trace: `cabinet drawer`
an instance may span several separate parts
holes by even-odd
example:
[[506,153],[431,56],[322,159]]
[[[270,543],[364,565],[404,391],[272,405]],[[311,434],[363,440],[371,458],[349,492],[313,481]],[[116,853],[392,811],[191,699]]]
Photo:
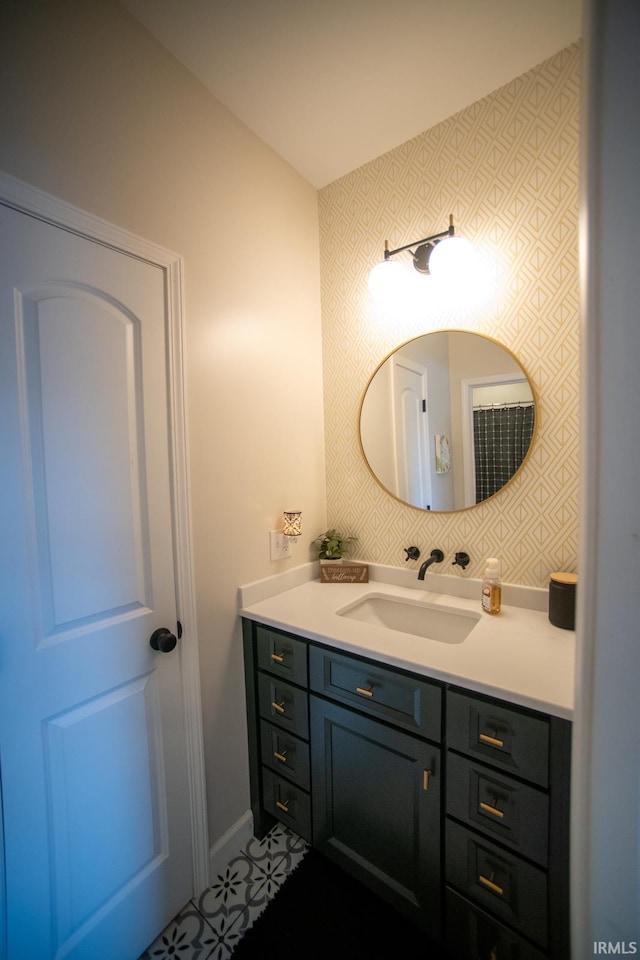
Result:
[[447,760],[447,813],[478,830],[507,845],[519,853],[547,867],[548,858],[549,798],[543,791],[515,780],[500,772],[449,752]]
[[540,945],[546,947],[548,936],[547,909],[547,876],[545,872],[483,838],[472,833],[449,819],[446,824],[446,877],[448,882],[471,900],[501,920],[517,929]]
[[260,724],[261,740],[261,756],[262,762],[273,769],[277,773],[306,790],[310,790],[310,770],[309,747],[308,743],[295,737],[273,725],[262,720]]
[[264,766],[263,771],[263,804],[266,809],[282,822],[291,827],[299,835],[311,843],[311,804],[309,795],[289,781],[277,776]]
[[436,684],[370,662],[340,654],[313,645],[310,649],[310,683],[314,691],[346,704],[398,726],[420,734],[436,742],[441,739],[441,688]]
[[277,679],[267,674],[258,673],[259,711],[263,718],[292,733],[307,739],[309,730],[307,692]]
[[256,631],[258,662],[259,668],[301,686],[306,686],[308,674],[307,667],[307,644],[303,641],[276,630],[258,624]]
[[543,786],[548,786],[549,745],[549,726],[548,722],[500,703],[469,696],[449,690],[447,694],[447,742],[449,747]]
[[452,891],[446,890],[446,934],[447,956],[453,960],[467,960],[471,957],[478,960],[545,960],[545,955],[505,926]]

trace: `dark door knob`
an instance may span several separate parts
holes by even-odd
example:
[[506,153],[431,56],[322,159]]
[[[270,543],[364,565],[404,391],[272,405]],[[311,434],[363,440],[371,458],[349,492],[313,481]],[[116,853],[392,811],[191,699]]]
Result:
[[155,650],[159,652],[167,653],[173,650],[177,643],[177,637],[166,628],[159,628],[153,632],[150,638],[150,646]]

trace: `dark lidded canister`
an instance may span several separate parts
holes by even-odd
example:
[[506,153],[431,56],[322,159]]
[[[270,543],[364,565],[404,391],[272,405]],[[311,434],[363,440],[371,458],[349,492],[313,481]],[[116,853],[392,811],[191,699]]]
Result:
[[575,630],[575,613],[577,584],[578,578],[575,573],[559,572],[550,573],[549,596],[549,619],[552,624],[563,629]]

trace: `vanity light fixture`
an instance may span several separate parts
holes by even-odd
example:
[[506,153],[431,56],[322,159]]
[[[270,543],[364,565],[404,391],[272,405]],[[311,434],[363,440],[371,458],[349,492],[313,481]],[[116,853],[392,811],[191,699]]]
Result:
[[296,542],[301,533],[301,522],[302,512],[298,510],[299,511],[283,511],[283,534],[287,537],[291,538],[294,543]]
[[455,234],[453,215],[449,215],[449,229],[391,250],[385,240],[384,259],[374,266],[369,277],[369,289],[375,298],[384,299],[394,294],[401,294],[406,284],[411,282],[405,266],[393,257],[406,251],[411,253],[415,270],[420,274],[445,279],[459,278],[472,257],[471,246],[467,240]]

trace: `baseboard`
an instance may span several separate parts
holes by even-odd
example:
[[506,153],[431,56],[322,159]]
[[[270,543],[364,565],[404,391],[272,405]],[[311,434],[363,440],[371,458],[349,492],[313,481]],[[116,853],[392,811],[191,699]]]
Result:
[[212,882],[219,874],[223,872],[230,861],[241,852],[253,835],[253,818],[251,810],[247,810],[223,835],[209,850],[209,875]]

